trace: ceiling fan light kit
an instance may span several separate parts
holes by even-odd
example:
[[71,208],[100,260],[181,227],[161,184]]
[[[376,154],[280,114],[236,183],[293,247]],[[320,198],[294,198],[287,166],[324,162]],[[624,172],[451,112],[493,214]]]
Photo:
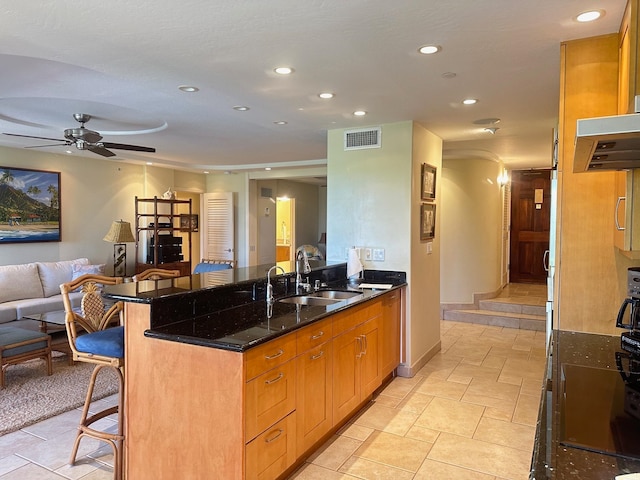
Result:
[[[101,142],[103,137],[97,132],[85,128],[85,124],[91,119],[91,115],[82,113],[74,113],[73,118],[80,123],[80,127],[65,129],[64,136],[66,140],[44,137],[5,133],[5,135],[54,141],[63,142],[55,145],[62,145],[67,146],[74,145],[79,150],[88,150],[99,155],[106,157],[112,157],[117,155],[108,149],[116,149],[143,152],[152,153],[156,152],[155,148],[142,146],[108,142]],[[23,148],[36,148],[54,146],[49,144],[47,145],[29,146]]]

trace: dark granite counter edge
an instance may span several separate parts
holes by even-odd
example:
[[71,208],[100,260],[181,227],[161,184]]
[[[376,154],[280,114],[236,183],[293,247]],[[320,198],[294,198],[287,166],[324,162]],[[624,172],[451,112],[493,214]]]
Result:
[[[242,345],[235,344],[193,336],[167,333],[162,331],[151,329],[145,331],[146,337],[200,346],[216,348],[233,351],[242,352],[254,347],[312,324],[327,317],[372,300],[391,291],[400,289],[408,285],[404,282],[393,286],[389,289],[369,289],[363,290],[364,297],[359,298],[347,299],[343,303],[331,305],[330,308],[323,308],[323,312],[317,314],[303,322],[291,326],[283,330],[271,333],[265,336]],[[277,317],[273,317],[271,321],[277,321]],[[255,303],[264,304],[263,300]],[[320,310],[317,306],[312,308]],[[302,306],[305,309],[310,307]]]

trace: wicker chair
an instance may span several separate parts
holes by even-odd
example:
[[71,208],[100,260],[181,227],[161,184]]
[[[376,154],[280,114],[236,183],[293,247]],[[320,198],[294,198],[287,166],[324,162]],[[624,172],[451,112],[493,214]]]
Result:
[[151,268],[144,271],[133,276],[132,279],[134,282],[146,280],[158,280],[171,278],[175,278],[180,276],[180,270],[169,270],[157,268]]
[[[71,465],[75,464],[80,441],[83,436],[88,436],[110,443],[114,453],[114,477],[119,480],[123,478],[123,458],[124,428],[123,418],[124,396],[124,328],[122,324],[123,302],[117,302],[106,309],[98,286],[120,284],[124,280],[120,277],[110,277],[92,274],[86,274],[70,282],[60,285],[65,309],[65,323],[73,360],[95,364],[90,381],[82,414],[70,460]],[[115,371],[119,380],[119,400],[117,405],[89,416],[92,395],[98,373],[106,367]],[[116,433],[101,431],[90,426],[95,422],[111,414],[117,414],[118,428]],[[80,288],[84,293],[82,300],[82,312],[74,311],[68,294]]]

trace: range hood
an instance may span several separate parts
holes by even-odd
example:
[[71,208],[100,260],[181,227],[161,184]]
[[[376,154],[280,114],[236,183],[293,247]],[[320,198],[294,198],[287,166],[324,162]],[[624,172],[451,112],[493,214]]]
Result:
[[[582,119],[577,120],[574,162],[574,173],[589,171],[618,170],[634,168],[640,168],[640,113]],[[635,97],[635,111],[640,112],[640,95]]]

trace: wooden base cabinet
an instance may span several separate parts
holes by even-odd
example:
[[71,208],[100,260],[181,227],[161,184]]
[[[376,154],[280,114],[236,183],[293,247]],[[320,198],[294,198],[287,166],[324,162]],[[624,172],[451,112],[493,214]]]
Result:
[[150,305],[131,303],[125,305],[126,338],[125,413],[127,438],[125,447],[127,478],[148,478],[172,480],[176,478],[202,479],[219,478],[274,480],[284,476],[340,425],[378,388],[386,375],[397,366],[399,346],[390,346],[399,331],[399,292],[394,291],[379,298],[343,311],[242,353],[143,337],[149,325]]
[[381,373],[383,378],[393,372],[400,363],[400,349],[401,327],[400,323],[401,317],[401,290],[395,290],[382,297],[382,307],[383,313],[382,330],[380,354],[382,360]]

